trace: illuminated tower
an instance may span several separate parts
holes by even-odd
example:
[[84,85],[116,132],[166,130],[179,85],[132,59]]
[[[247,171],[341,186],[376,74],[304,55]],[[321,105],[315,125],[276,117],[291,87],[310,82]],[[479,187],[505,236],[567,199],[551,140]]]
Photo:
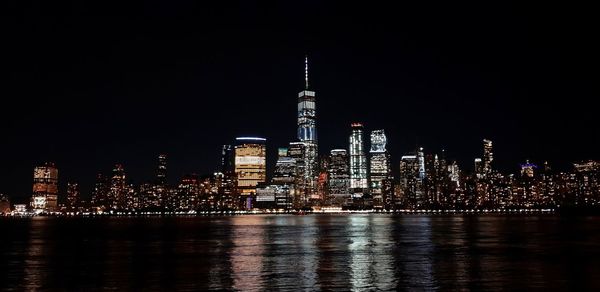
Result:
[[370,190],[373,197],[373,203],[375,208],[383,208],[385,205],[390,206],[392,202],[392,183],[390,159],[389,154],[386,149],[387,139],[384,130],[371,131],[370,169]]
[[68,183],[67,186],[67,209],[71,211],[72,211],[76,210],[79,204],[80,194],[79,187],[77,183]]
[[306,187],[305,192],[309,199],[318,199],[317,189],[318,167],[318,144],[317,140],[315,92],[309,90],[308,75],[308,59],[306,56],[305,61],[305,87],[303,91],[299,92],[298,97],[298,127],[297,136],[299,141],[304,144],[304,148],[302,156],[305,164],[303,174]]
[[167,155],[165,154],[160,154],[158,158],[157,182],[158,185],[165,186],[167,182],[166,180],[167,170]]
[[262,138],[248,137],[241,137],[236,138],[237,144],[235,147],[235,171],[237,179],[237,189],[246,208],[251,208],[251,196],[256,194],[256,186],[260,183],[266,182],[266,139]]
[[367,162],[367,161],[364,149],[363,130],[363,125],[360,123],[352,123],[352,133],[350,137],[349,154],[350,152],[350,185],[351,191],[355,196],[360,197],[368,191]]
[[349,161],[348,157],[347,150],[343,149],[335,149],[330,151],[329,178],[329,194],[334,197],[339,198],[344,198],[349,196],[350,179],[349,168]]
[[50,212],[57,211],[58,183],[58,170],[53,163],[47,163],[42,166],[35,167],[34,172],[33,193],[31,203],[32,208],[37,212]]
[[110,183],[110,196],[111,208],[117,210],[125,209],[126,205],[126,199],[128,190],[126,182],[126,177],[124,169],[121,164],[116,164],[112,171],[112,175]]
[[424,150],[422,147],[420,147],[417,153],[418,164],[419,168],[419,177],[421,180],[425,179],[426,175],[425,159]]
[[484,149],[483,156],[483,175],[487,175],[491,174],[492,170],[492,168],[491,164],[493,160],[492,141],[490,140],[484,139],[483,142]]
[[109,208],[110,204],[109,200],[110,188],[110,184],[107,178],[103,174],[98,174],[96,178],[96,182],[94,188],[92,192],[92,198],[91,202],[93,207],[98,211],[103,211]]
[[234,195],[236,186],[235,177],[235,153],[234,149],[232,145],[223,145],[221,155],[221,163],[219,171],[220,171],[222,175],[222,179],[219,191],[218,191],[222,208],[229,209],[235,208],[235,204]]

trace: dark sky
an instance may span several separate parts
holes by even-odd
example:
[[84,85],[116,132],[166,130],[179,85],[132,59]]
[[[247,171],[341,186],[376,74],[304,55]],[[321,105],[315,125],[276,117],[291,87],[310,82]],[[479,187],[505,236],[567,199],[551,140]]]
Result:
[[598,92],[597,22],[591,8],[538,3],[476,1],[459,3],[452,1],[407,1],[388,6],[371,0],[363,3],[312,1],[282,1],[252,5],[250,1],[208,4],[203,1],[147,1],[125,4],[83,1],[59,4],[50,1],[17,1],[2,12],[3,81],[0,114],[1,130],[0,191],[18,200],[30,196],[33,166],[48,160],[58,163],[61,183],[80,181],[87,196],[97,172],[109,173],[114,163],[122,163],[136,184],[154,177],[158,153],[169,153],[169,176],[173,183],[185,172],[211,173],[217,165],[220,145],[231,142],[236,135],[258,135],[268,138],[269,156],[296,137],[296,98],[303,85],[303,59],[306,52],[310,57],[310,80],[317,97],[320,152],[347,147],[350,122],[362,120],[368,130],[385,128],[395,168],[401,155],[414,149],[417,144],[434,153],[445,147],[450,158],[455,158],[469,171],[474,157],[481,157],[483,137],[494,140],[495,167],[514,173],[519,163],[528,158],[538,163],[548,159],[556,168],[569,170],[572,160],[599,159]]

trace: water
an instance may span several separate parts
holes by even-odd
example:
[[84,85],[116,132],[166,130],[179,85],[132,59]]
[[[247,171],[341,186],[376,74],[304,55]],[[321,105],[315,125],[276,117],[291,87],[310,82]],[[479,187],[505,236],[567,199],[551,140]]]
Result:
[[524,216],[486,215],[477,216],[383,215],[360,215],[255,216],[178,218],[40,218],[26,219],[0,218],[0,289],[17,290],[165,290],[170,291],[199,290],[342,290],[544,290],[549,289],[600,290],[600,221],[600,217],[567,218],[555,216]]

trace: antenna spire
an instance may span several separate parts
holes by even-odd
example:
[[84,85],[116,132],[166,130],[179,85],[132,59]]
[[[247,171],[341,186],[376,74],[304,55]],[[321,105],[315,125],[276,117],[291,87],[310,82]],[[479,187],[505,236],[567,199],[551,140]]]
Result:
[[308,80],[308,57],[309,56],[305,55],[305,89],[308,89],[309,85]]

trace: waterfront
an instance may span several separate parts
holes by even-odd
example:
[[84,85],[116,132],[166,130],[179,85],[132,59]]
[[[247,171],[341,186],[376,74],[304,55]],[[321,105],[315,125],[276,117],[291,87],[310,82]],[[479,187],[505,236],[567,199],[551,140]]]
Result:
[[408,215],[371,214],[315,215],[302,216],[286,215],[223,216],[213,217],[124,217],[72,218],[62,217],[1,218],[0,277],[1,289],[16,290],[93,290],[104,289],[127,290],[339,290],[454,289],[502,290],[553,289],[596,290],[600,288],[600,280],[595,278],[600,272],[600,217],[562,217],[555,215]]

